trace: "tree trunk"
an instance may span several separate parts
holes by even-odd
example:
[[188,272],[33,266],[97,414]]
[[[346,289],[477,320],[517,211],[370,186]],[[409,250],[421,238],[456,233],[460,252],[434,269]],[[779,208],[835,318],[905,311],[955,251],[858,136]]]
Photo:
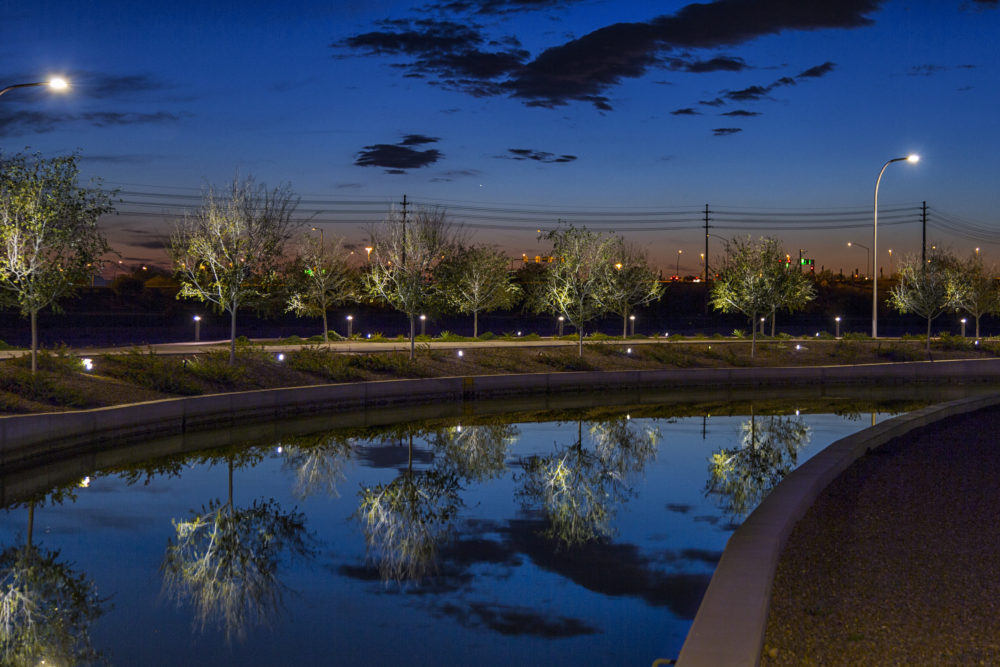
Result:
[[583,339],[584,333],[583,328],[581,325],[578,329],[578,338],[579,342],[578,347],[578,356],[582,359],[583,345]]
[[772,308],[771,315],[771,337],[774,338],[776,333],[776,309]]
[[980,319],[981,315],[977,315],[975,318],[975,338],[978,340],[980,337]]
[[757,333],[757,323],[756,312],[751,317],[750,323],[752,331],[751,354],[751,359],[755,359],[755,349]]
[[928,360],[933,361],[931,353],[931,323],[932,321],[930,317],[927,318],[926,339],[926,351]]
[[413,314],[409,314],[410,326],[410,350],[409,359],[414,361],[415,357],[415,318]]
[[473,338],[478,338],[478,311],[474,311],[473,316],[474,314],[474,327]]
[[327,343],[329,342],[328,329],[328,322],[327,313],[324,308],[322,316],[323,326],[323,332],[324,342]]
[[623,316],[623,340],[627,340],[627,331],[628,319],[627,314]]
[[37,370],[38,342],[37,329],[37,310],[31,310],[30,315],[31,343],[31,373],[35,374]]
[[231,318],[230,346],[229,366],[235,366],[236,348],[236,309],[234,308],[230,310]]

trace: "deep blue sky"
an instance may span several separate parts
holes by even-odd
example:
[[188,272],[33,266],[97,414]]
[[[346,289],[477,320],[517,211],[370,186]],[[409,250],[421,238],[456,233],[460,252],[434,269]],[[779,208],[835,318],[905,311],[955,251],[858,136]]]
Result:
[[0,2],[0,56],[5,65],[1,86],[62,74],[71,80],[72,90],[59,96],[43,89],[14,90],[0,98],[0,149],[8,153],[28,148],[50,155],[79,150],[87,174],[123,191],[122,213],[105,223],[126,261],[166,261],[159,245],[177,215],[209,184],[225,185],[238,171],[271,185],[289,181],[323,230],[363,245],[364,231],[357,221],[377,216],[402,198],[446,207],[455,220],[475,226],[475,241],[500,243],[514,255],[541,252],[536,231],[560,220],[617,230],[648,247],[656,263],[672,274],[681,249],[681,272],[697,273],[705,243],[700,211],[709,203],[714,235],[774,233],[794,255],[800,247],[821,266],[848,271],[865,265],[865,250],[845,247],[848,240],[871,246],[870,212],[875,179],[885,160],[916,151],[920,164],[894,164],[881,185],[880,259],[920,248],[919,204],[926,199],[932,212],[929,238],[964,255],[980,245],[986,258],[1000,260],[1000,187],[999,58],[1000,15],[996,1],[724,0],[702,4],[608,0],[479,0],[284,2]]

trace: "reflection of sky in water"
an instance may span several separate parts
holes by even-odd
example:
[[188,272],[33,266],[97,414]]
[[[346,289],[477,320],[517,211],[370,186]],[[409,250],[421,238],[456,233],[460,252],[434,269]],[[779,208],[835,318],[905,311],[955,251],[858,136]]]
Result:
[[[744,417],[633,420],[633,425],[660,429],[657,454],[633,480],[630,498],[613,510],[611,539],[552,550],[539,534],[547,524],[537,507],[526,511],[517,495],[523,470],[518,462],[574,443],[577,422],[517,425],[520,436],[507,452],[508,474],[482,483],[464,483],[452,541],[439,547],[437,578],[420,584],[383,583],[368,559],[360,524],[351,518],[358,506],[358,488],[392,481],[407,464],[407,448],[374,449],[380,441],[371,442],[343,466],[338,498],[322,493],[298,501],[293,495],[295,476],[275,450],[256,468],[235,470],[233,498],[237,507],[273,497],[286,512],[298,507],[319,544],[315,559],[284,559],[279,568],[287,613],[275,618],[271,628],[249,628],[246,641],[227,646],[220,631],[192,632],[192,612],[161,597],[161,566],[168,537],[175,537],[170,519],[185,519],[211,500],[227,498],[227,465],[185,466],[181,478],[158,478],[131,486],[116,477],[98,477],[63,506],[41,507],[35,512],[34,542],[54,550],[93,580],[102,596],[110,596],[114,608],[97,622],[91,633],[94,645],[107,653],[113,664],[171,665],[196,663],[253,665],[298,664],[650,664],[657,657],[675,658],[711,573],[733,526],[714,498],[705,496],[709,455],[737,445]],[[799,464],[833,440],[870,425],[870,416],[853,421],[831,415],[802,415],[811,432],[811,443],[798,455]],[[27,510],[18,508],[0,515],[0,538],[5,547],[24,536]],[[434,464],[427,440],[416,437],[413,468],[418,472]],[[584,446],[589,445],[588,424],[583,424]]]

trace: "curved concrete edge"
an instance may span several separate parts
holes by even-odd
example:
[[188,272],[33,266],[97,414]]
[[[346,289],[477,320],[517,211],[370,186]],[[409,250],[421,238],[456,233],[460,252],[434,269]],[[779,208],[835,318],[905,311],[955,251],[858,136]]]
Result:
[[268,421],[288,416],[490,398],[589,391],[635,391],[641,403],[641,391],[659,388],[696,388],[820,386],[830,384],[889,384],[919,382],[1000,382],[1000,359],[942,362],[924,362],[815,367],[709,368],[472,376],[380,381],[295,387],[186,397],[78,411],[0,417],[0,469],[57,457],[87,445],[126,442],[140,438]]
[[834,442],[783,479],[730,538],[699,608],[676,663],[683,667],[717,667],[758,665],[763,647],[773,580],[781,553],[795,525],[809,509],[822,491],[842,472],[865,453],[909,432],[941,419],[1000,404],[1000,394],[958,400],[905,414]]

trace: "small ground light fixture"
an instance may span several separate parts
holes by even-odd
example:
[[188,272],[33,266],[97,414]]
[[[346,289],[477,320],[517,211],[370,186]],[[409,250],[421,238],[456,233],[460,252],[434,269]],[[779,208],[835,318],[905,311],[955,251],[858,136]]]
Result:
[[282,362],[284,362],[285,358],[285,357],[284,353],[278,353],[277,356],[277,361]]
[[464,354],[463,350],[458,350],[457,353],[458,357],[460,357],[460,358],[464,356]]
[[84,358],[81,360],[84,370],[89,371],[93,371],[93,360],[90,358]]

